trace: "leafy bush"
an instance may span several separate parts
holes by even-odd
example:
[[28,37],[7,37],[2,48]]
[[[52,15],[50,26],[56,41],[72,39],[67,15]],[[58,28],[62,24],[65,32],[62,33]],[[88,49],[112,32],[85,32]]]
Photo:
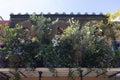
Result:
[[[38,67],[42,66],[49,67],[111,67],[112,65],[111,60],[113,59],[113,55],[110,47],[106,40],[107,40],[106,36],[103,32],[101,25],[98,22],[94,21],[89,22],[84,25],[83,24],[81,28],[78,26],[80,26],[79,21],[72,19],[71,18],[68,22],[69,26],[66,28],[59,34],[55,33],[51,38],[51,35],[56,28],[57,30],[57,26],[54,25],[57,23],[59,23],[59,21],[53,21],[49,18],[46,18],[42,16],[38,16],[32,15],[29,21],[33,24],[32,26],[28,27],[23,27],[19,25],[13,28],[7,27],[9,26],[3,27],[2,26],[2,30],[5,31],[5,35],[1,35],[5,37],[1,37],[1,41],[5,43],[5,47],[3,48],[2,48],[5,53],[5,59],[8,59],[9,63],[10,66],[15,68],[22,67],[28,67],[26,66],[33,67]],[[41,63],[43,60],[43,64]]]
[[[100,25],[98,25],[100,24],[94,21],[89,22],[84,25],[83,25],[81,29],[79,29],[79,22],[73,19],[71,19],[70,21],[69,19],[70,26],[69,26],[64,30],[63,34],[60,35],[60,38],[59,45],[62,44],[66,46],[68,45],[72,48],[68,49],[67,46],[65,49],[70,52],[71,51],[74,59],[73,59],[75,64],[74,65],[74,66],[79,67],[111,67],[112,65],[111,60],[112,62],[113,57],[113,53],[107,41],[105,40],[107,39],[105,35],[102,34],[102,30]],[[70,44],[64,44],[67,42],[70,42]],[[64,42],[65,42],[65,43],[61,43]]]

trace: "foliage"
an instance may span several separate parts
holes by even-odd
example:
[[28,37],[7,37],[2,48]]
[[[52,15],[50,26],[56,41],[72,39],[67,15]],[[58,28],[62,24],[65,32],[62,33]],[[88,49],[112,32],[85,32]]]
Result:
[[[115,33],[113,25],[113,23],[104,24],[103,22],[102,22],[91,21],[84,24],[86,25],[82,25],[81,30],[79,21],[73,19],[73,18],[68,21],[69,26],[66,27],[62,32],[58,34],[56,32],[53,36],[52,34],[56,28],[58,27],[54,24],[59,23],[59,21],[53,21],[49,18],[46,18],[42,16],[38,16],[32,15],[29,20],[32,24],[32,26],[27,27],[23,27],[19,25],[16,25],[13,29],[8,26],[2,27],[4,26],[0,26],[0,36],[0,42],[3,42],[5,46],[2,48],[0,48],[5,54],[4,60],[6,58],[9,62],[9,66],[16,69],[15,76],[17,78],[21,77],[18,75],[17,70],[19,67],[32,67],[32,68],[44,66],[44,67],[48,67],[51,72],[52,72],[54,76],[57,76],[57,71],[54,69],[57,67],[69,67],[69,71],[68,76],[72,79],[74,79],[74,71],[70,68],[76,67],[79,75],[81,74],[81,67],[94,68],[105,68],[112,67],[113,55],[113,53],[107,41],[110,38],[114,39],[115,37]],[[113,33],[110,32],[113,31]]]
[[[81,41],[81,46],[83,46],[82,52],[80,53],[83,53],[83,58],[82,62],[83,60],[82,66],[93,67],[97,67],[101,68],[104,67],[102,68],[106,67],[110,67],[112,66],[111,62],[113,58],[112,58],[113,56],[112,51],[110,46],[106,40],[107,39],[105,34],[104,36],[101,28],[101,26],[99,26],[99,23],[95,23],[91,24],[93,23],[88,23],[88,24],[84,26],[81,30],[82,31],[83,31],[82,35],[84,36],[82,40],[81,39],[82,43]],[[88,33],[85,33],[86,32]]]
[[[7,27],[9,26],[3,27],[3,32],[4,30],[6,35],[2,35],[5,36],[0,39],[5,43],[5,47],[3,48],[6,53],[6,56],[5,56],[10,62],[11,67],[17,68],[20,67],[32,67],[34,68],[38,66],[43,66],[51,68],[58,67],[90,67],[88,68],[95,67],[111,67],[111,63],[110,63],[113,58],[112,52],[110,47],[106,40],[107,40],[107,35],[102,33],[106,32],[104,30],[106,27],[104,23],[104,25],[95,21],[93,21],[89,22],[84,25],[83,24],[81,29],[79,28],[80,24],[79,21],[72,19],[71,18],[68,22],[69,26],[63,30],[63,33],[59,34],[55,34],[53,35],[55,36],[51,37],[52,32],[56,29],[55,23],[56,25],[57,21],[53,21],[49,18],[46,18],[42,16],[37,16],[33,15],[30,17],[30,21],[33,25],[29,27],[23,27],[19,25],[13,28]],[[42,65],[41,63],[41,59],[42,60],[44,61]]]
[[117,10],[113,13],[107,13],[106,15],[108,18],[108,24],[113,25],[109,27],[113,27],[115,31],[116,30],[119,30],[120,28],[120,24],[119,24],[114,20],[118,19],[119,21],[120,14],[120,10]]
[[120,25],[119,22],[113,21],[119,18],[120,16],[120,10],[115,11],[117,12],[107,14],[108,16],[108,22],[106,25],[105,23],[103,27],[104,29],[104,33],[105,33],[110,36],[108,37],[111,38],[112,42],[111,40],[112,44],[112,46],[115,46],[113,47],[114,51],[114,57],[113,64],[115,65],[117,65],[115,64],[119,62],[120,54],[120,53],[117,46],[118,45],[116,41],[116,38],[119,38]]
[[73,70],[70,68],[69,67],[68,78],[70,80],[75,80],[74,77],[74,70]]
[[12,80],[21,80],[21,76],[20,76],[19,72],[14,72],[13,75]]
[[49,70],[53,75],[54,77],[58,77],[58,73],[56,69],[55,68],[51,68],[50,66]]
[[20,60],[20,56],[24,51],[22,48],[23,42],[24,44],[24,40],[26,33],[27,32],[22,30],[24,29],[20,26],[16,26],[14,29],[7,26],[4,28],[4,32],[5,31],[7,35],[6,34],[4,38],[2,38],[2,40],[5,44],[6,42],[4,49],[5,50],[7,54],[6,55],[6,59],[10,59],[9,60],[11,64],[9,65],[12,67],[18,67]]
[[4,44],[5,42],[5,47],[0,49],[4,49],[4,50],[6,54],[5,59],[7,59],[9,62],[10,67],[18,68],[19,67],[29,67],[27,66],[31,67],[44,66],[40,64],[41,57],[41,53],[45,52],[44,51],[44,48],[45,46],[50,44],[50,40],[48,38],[51,32],[52,28],[51,28],[53,23],[54,25],[55,21],[53,22],[49,19],[45,18],[42,16],[38,17],[34,15],[32,15],[30,19],[30,21],[33,25],[30,27],[23,27],[19,25],[17,25],[13,28],[11,28],[8,26],[3,27],[3,26],[0,27],[2,31],[6,34],[0,34],[1,39],[0,39]]
[[111,21],[116,18],[120,16],[120,10],[118,10],[113,13],[107,13],[106,15],[108,16],[109,20],[110,21]]
[[115,57],[114,55],[115,59],[119,59],[120,57],[120,51],[119,50],[115,50]]
[[113,56],[112,53],[111,49],[109,45],[106,41],[106,36],[104,35],[102,35],[102,30],[100,26],[97,26],[100,24],[97,24],[97,23],[93,21],[94,22],[89,22],[82,26],[82,27],[79,31],[79,25],[78,21],[74,21],[73,19],[69,21],[70,25],[69,27],[64,30],[64,33],[60,35],[61,39],[60,37],[61,40],[59,44],[61,44],[61,42],[66,40],[70,41],[71,45],[69,45],[73,48],[67,50],[72,51],[73,51],[73,54],[75,58],[74,60],[75,62],[75,66],[90,67],[110,67],[111,65],[111,61]]

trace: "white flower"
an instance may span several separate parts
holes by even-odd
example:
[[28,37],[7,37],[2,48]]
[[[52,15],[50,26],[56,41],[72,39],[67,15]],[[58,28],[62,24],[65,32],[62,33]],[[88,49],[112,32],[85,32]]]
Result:
[[61,37],[59,35],[55,35],[55,39],[59,39]]
[[60,36],[59,35],[55,35],[55,36],[52,40],[53,45],[54,47],[59,46],[60,40]]
[[25,41],[24,39],[18,38],[18,40],[22,43],[26,42]]
[[87,35],[90,35],[90,31],[87,31]]
[[99,29],[100,32],[102,32],[102,29]]
[[21,43],[24,43],[26,41],[23,39],[22,38]]

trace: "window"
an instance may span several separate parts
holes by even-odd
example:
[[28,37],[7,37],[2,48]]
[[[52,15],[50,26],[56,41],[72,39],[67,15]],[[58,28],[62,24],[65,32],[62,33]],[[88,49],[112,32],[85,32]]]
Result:
[[112,43],[112,50],[120,50],[120,40],[113,40]]

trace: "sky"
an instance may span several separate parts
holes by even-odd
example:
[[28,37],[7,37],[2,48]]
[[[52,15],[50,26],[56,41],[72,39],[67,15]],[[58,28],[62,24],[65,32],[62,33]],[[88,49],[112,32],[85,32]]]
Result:
[[112,13],[119,9],[120,9],[120,0],[0,0],[0,16],[2,16],[4,20],[9,20],[10,16],[9,16],[11,13],[16,14],[20,14],[18,13],[24,14],[28,13],[30,14],[34,13],[39,14],[42,12],[46,14],[49,12],[53,14],[57,12],[61,14],[61,13],[65,12],[66,14],[70,14],[72,12],[75,14],[79,13],[78,12],[82,14],[86,13],[90,14],[94,13],[98,14],[101,13],[105,14],[109,12],[110,13]]

